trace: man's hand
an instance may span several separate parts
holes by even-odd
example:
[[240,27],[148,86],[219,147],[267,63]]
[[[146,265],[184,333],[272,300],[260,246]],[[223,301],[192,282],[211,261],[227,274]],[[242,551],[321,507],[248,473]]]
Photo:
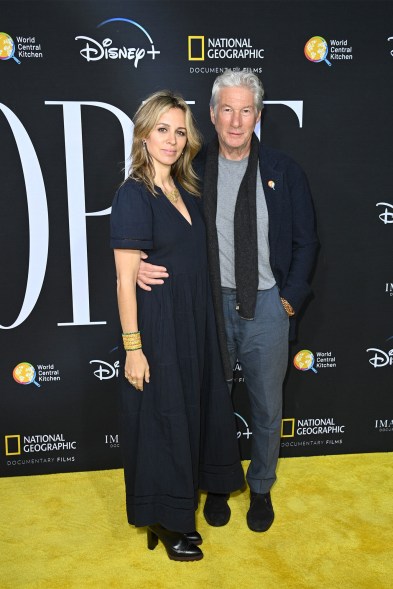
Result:
[[140,265],[137,277],[137,282],[138,286],[144,290],[149,291],[153,289],[148,285],[159,285],[164,283],[164,278],[168,278],[169,276],[165,267],[153,265],[143,261],[148,258],[147,254],[141,251],[141,258]]

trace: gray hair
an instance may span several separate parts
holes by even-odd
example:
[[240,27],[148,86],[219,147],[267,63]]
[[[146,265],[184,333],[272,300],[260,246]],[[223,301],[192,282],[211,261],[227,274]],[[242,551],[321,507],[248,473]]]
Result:
[[262,111],[263,107],[263,103],[264,89],[261,81],[255,74],[245,71],[235,71],[228,69],[215,79],[212,89],[212,94],[210,102],[211,107],[216,115],[216,109],[219,97],[219,93],[222,88],[229,87],[244,87],[249,89],[253,93],[256,112]]

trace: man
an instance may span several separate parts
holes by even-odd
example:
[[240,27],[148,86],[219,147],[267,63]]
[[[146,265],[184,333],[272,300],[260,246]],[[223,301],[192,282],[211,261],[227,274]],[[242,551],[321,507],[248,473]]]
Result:
[[[279,454],[282,411],[282,387],[288,360],[288,335],[294,335],[296,315],[310,292],[308,281],[318,245],[312,201],[305,175],[299,166],[287,156],[260,144],[253,130],[261,117],[264,90],[260,81],[253,73],[227,71],[215,80],[210,103],[210,117],[218,135],[209,145],[203,155],[203,203],[207,232],[210,276],[221,352],[226,378],[231,382],[236,359],[240,361],[249,394],[252,432],[251,459],[247,474],[247,481],[250,488],[250,507],[247,514],[247,524],[252,531],[265,532],[275,520],[270,491],[276,479],[275,473]],[[230,520],[229,496],[208,493],[203,513],[209,525],[222,526]],[[143,288],[159,283],[167,276],[165,269],[142,263],[138,283]]]

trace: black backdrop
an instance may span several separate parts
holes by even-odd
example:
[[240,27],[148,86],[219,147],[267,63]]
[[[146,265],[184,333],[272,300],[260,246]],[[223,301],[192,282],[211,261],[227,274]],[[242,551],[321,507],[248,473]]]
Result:
[[[313,293],[300,323],[297,340],[291,347],[286,381],[281,456],[294,456],[393,450],[392,366],[393,362],[393,275],[392,262],[393,200],[392,189],[393,7],[391,2],[260,1],[256,2],[185,1],[26,1],[0,2],[0,141],[1,231],[0,260],[2,279],[0,315],[1,361],[0,431],[2,476],[110,468],[121,466],[115,400],[119,352],[115,347],[119,329],[112,253],[109,247],[108,214],[114,192],[123,177],[122,167],[132,138],[132,116],[144,96],[162,87],[178,90],[190,103],[206,141],[213,135],[207,109],[213,79],[225,68],[249,68],[262,78],[267,94],[260,134],[263,141],[292,155],[306,170],[314,196],[321,248],[313,280]],[[248,458],[251,430],[244,382],[237,366],[234,400],[243,458]],[[322,53],[305,55],[305,45],[315,36]]]

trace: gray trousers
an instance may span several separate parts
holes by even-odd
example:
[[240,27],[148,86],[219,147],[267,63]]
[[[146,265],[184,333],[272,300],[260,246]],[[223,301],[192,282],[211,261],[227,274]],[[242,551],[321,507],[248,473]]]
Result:
[[255,317],[252,321],[241,318],[236,310],[236,291],[223,287],[223,305],[228,348],[233,366],[238,359],[240,362],[248,391],[251,414],[251,460],[246,477],[251,491],[258,493],[268,493],[276,479],[276,469],[280,446],[282,410],[282,387],[288,364],[288,341],[289,319],[280,299],[278,287],[274,285],[271,289],[258,291]]

